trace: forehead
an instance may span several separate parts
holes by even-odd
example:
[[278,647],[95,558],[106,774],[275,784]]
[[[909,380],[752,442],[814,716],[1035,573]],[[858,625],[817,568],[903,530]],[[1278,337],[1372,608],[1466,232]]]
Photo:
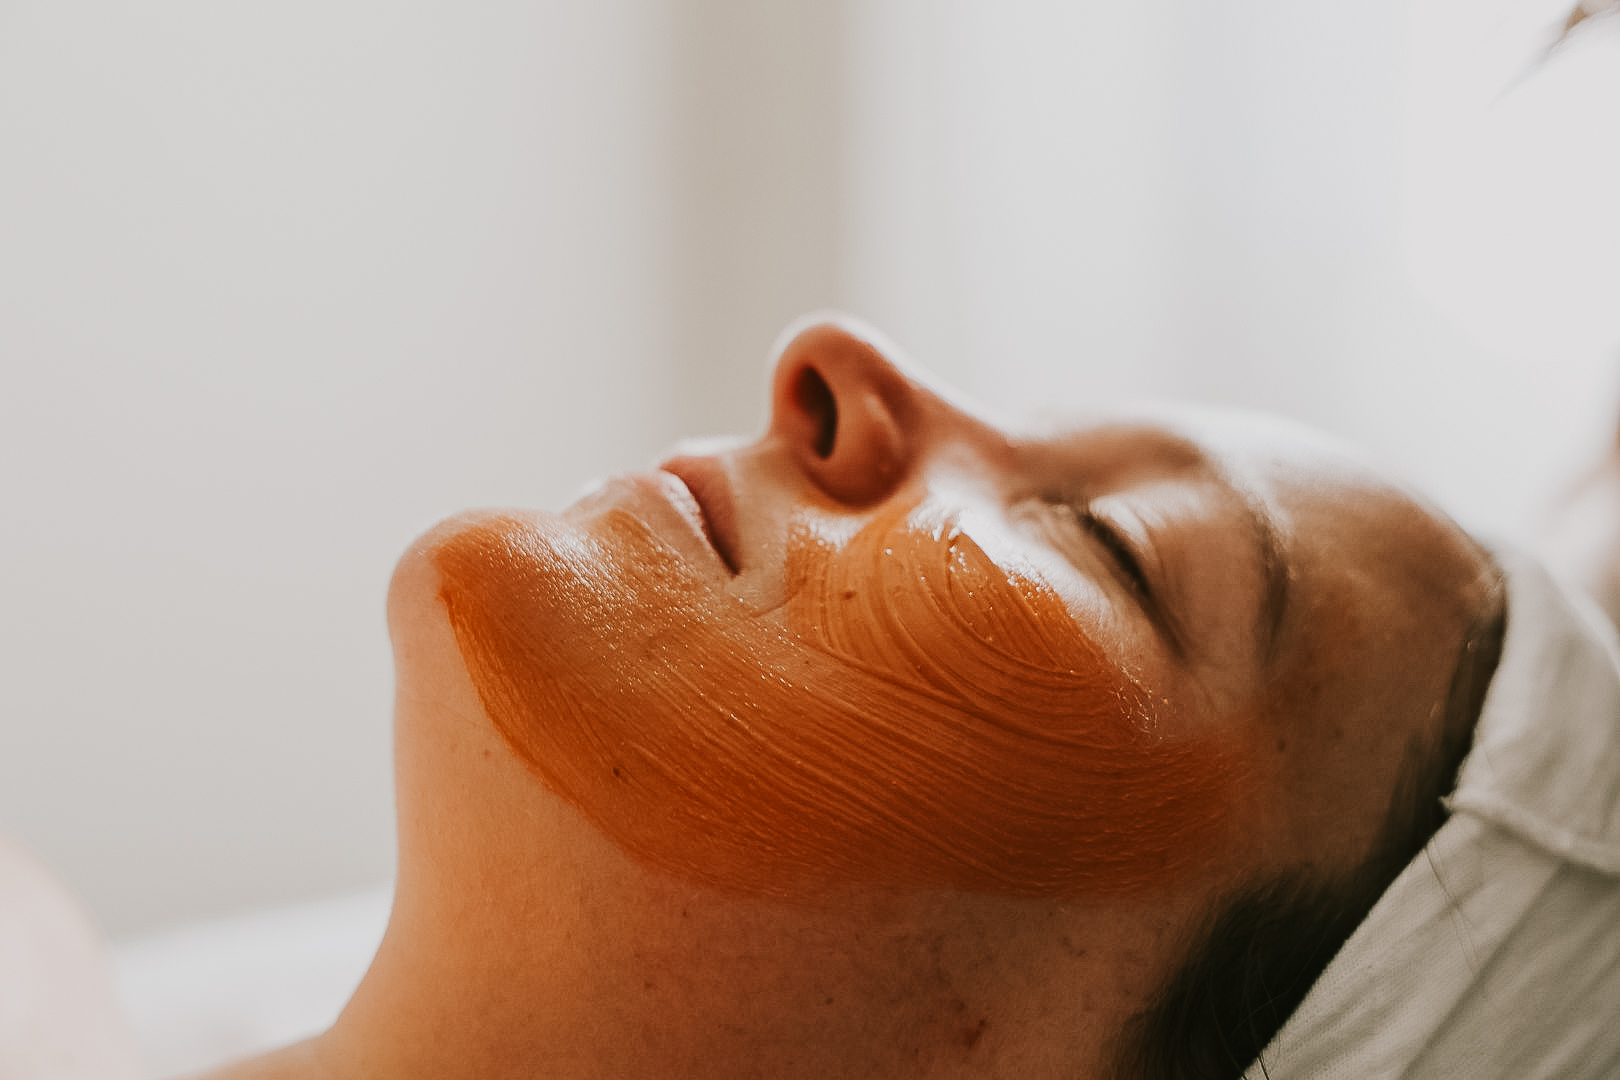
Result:
[[1430,517],[1438,516],[1371,466],[1363,453],[1351,444],[1296,422],[1266,414],[1165,403],[1144,403],[1128,407],[1036,418],[1011,429],[1011,438],[1024,468],[1033,473],[1101,475],[1116,478],[1178,477],[1228,490],[1281,528],[1295,512],[1312,503],[1339,506],[1354,514],[1369,511],[1368,498],[1392,504],[1384,509]]
[[1131,408],[1039,419],[1011,431],[1016,466],[1030,484],[1059,488],[1074,484],[1088,494],[1134,485],[1181,485],[1238,511],[1233,517],[1254,533],[1263,556],[1281,556],[1296,503],[1375,484],[1370,471],[1358,465],[1354,451],[1298,424],[1262,415],[1165,405],[1141,405]]
[[1271,475],[1286,480],[1376,481],[1381,478],[1356,446],[1296,421],[1264,413],[1167,402],[1140,402],[1106,409],[1074,410],[1035,416],[1009,428],[1017,444],[1060,452],[1070,449],[1084,453],[1113,449],[1123,454],[1154,455],[1167,464],[1220,469],[1255,486],[1262,486]]

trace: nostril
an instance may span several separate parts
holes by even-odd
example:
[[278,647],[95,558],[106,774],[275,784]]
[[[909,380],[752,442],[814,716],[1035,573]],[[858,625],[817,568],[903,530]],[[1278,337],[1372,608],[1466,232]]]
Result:
[[835,444],[838,424],[838,412],[836,400],[826,380],[813,367],[807,366],[800,371],[794,386],[794,399],[797,406],[814,421],[816,428],[813,447],[818,458],[825,459],[831,455]]

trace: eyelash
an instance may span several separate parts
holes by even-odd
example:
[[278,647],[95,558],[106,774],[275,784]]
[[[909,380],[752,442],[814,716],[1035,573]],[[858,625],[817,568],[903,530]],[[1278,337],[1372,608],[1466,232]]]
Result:
[[1092,512],[1089,504],[1076,504],[1063,503],[1061,507],[1073,516],[1077,523],[1101,543],[1129,579],[1133,589],[1145,598],[1151,597],[1152,593],[1147,577],[1138,558],[1129,544],[1112,524]]

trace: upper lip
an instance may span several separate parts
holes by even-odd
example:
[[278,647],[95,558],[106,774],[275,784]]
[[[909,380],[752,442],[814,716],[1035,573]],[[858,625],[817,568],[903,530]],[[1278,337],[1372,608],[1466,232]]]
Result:
[[660,465],[660,470],[675,476],[685,485],[699,508],[704,534],[732,575],[740,573],[739,544],[734,498],[730,482],[721,463],[714,457],[683,456],[673,457]]

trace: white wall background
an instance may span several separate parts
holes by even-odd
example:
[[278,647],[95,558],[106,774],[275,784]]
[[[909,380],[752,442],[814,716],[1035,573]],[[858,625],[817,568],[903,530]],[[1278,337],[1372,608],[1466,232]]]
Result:
[[[1583,335],[1501,330],[1488,317],[1514,308],[1525,259],[1559,262],[1562,249],[1455,252],[1453,198],[1464,150],[1512,161],[1513,132],[1462,130],[1445,72],[1474,79],[1473,116],[1520,92],[1620,102],[1610,29],[1598,26],[1508,96],[1465,62],[1469,8],[1446,0],[1396,0],[1351,4],[986,0],[467,0],[464,4],[13,0],[0,9],[0,822],[57,866],[115,935],[384,880],[391,871],[390,672],[381,608],[392,560],[413,533],[463,505],[560,505],[590,476],[645,463],[676,434],[756,428],[769,341],[800,310],[836,303],[873,319],[951,379],[1007,411],[1147,392],[1282,410],[1363,441],[1469,522],[1521,535],[1552,490],[1611,432],[1620,398],[1613,362],[1620,320],[1601,315]],[[1542,40],[1556,4],[1514,24],[1521,56]],[[1613,198],[1573,229],[1613,228]],[[1587,128],[1620,135],[1609,111]]]

